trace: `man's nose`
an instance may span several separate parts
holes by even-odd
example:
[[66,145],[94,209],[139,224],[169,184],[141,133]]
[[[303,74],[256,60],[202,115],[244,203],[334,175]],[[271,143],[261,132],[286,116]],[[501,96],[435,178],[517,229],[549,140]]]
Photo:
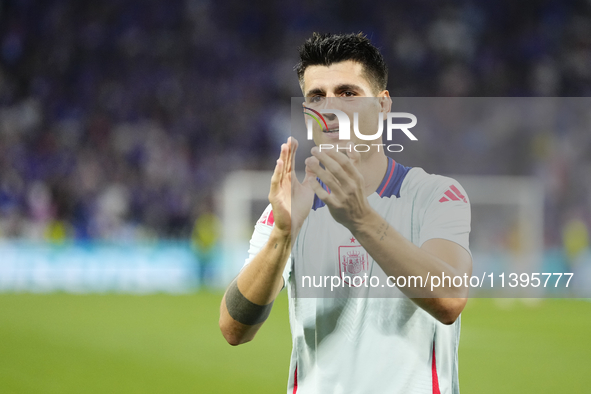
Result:
[[335,120],[336,116],[335,114],[331,112],[326,112],[328,113],[324,113],[323,115],[325,119],[330,121]]
[[[323,109],[342,109],[342,102],[341,97],[337,96],[333,93],[328,93],[322,105]],[[332,117],[337,116],[335,115],[331,115]]]
[[337,107],[338,107],[339,103],[338,104],[339,98],[333,93],[327,93],[327,94],[322,101],[321,105],[322,109],[331,109]]

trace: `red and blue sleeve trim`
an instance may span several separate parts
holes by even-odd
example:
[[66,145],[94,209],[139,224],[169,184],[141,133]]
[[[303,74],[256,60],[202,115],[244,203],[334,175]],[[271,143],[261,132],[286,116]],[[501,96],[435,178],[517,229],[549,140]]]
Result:
[[[380,197],[389,197],[393,196],[400,197],[400,190],[404,179],[412,167],[407,167],[395,162],[392,158],[388,158],[388,167],[385,175],[381,183],[378,187],[376,191]],[[325,206],[325,203],[315,194],[312,209],[316,210]],[[329,193],[331,192],[329,188],[317,177],[318,183]]]
[[385,175],[381,183],[378,187],[376,191],[380,197],[387,197],[396,196],[398,199],[400,196],[400,191],[402,183],[405,178],[411,167],[406,167],[400,164],[395,162],[392,158],[388,158],[388,167]]

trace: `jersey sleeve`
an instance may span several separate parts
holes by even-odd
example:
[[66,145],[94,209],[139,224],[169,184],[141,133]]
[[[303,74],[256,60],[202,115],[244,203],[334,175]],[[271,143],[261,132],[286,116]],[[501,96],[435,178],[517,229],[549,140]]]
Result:
[[[245,261],[243,268],[247,266],[267,243],[274,225],[274,219],[271,205],[269,204],[255,225],[255,227],[250,242],[250,246],[248,252],[248,256]],[[291,253],[290,255],[282,275],[284,280],[283,287],[285,287],[288,281],[291,271]]]
[[440,177],[433,191],[425,199],[425,210],[421,225],[419,247],[429,239],[440,238],[455,242],[471,253],[469,247],[469,239],[471,216],[470,202],[465,191],[458,182],[451,178],[444,177]]

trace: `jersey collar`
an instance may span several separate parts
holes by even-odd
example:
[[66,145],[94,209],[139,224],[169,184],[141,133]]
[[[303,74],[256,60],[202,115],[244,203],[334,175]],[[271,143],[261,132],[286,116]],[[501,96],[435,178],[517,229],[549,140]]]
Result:
[[382,181],[378,187],[376,192],[381,198],[395,196],[398,198],[400,197],[400,191],[402,183],[411,167],[406,167],[400,164],[395,162],[392,158],[388,157],[388,167]]

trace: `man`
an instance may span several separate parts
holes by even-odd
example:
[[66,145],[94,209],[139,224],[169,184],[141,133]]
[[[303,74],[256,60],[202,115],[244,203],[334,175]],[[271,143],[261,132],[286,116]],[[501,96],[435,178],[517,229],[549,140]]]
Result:
[[[468,247],[470,208],[465,192],[454,179],[426,174],[422,169],[404,167],[386,156],[383,149],[374,148],[360,154],[346,144],[382,142],[365,140],[373,134],[366,126],[391,110],[391,101],[386,87],[387,71],[381,54],[364,35],[313,35],[301,48],[297,72],[308,110],[316,106],[331,107],[324,102],[363,97],[356,106],[366,106],[359,118],[359,129],[364,128],[366,137],[361,141],[356,133],[351,132],[351,141],[339,141],[331,116],[324,128],[314,127],[312,156],[306,159],[306,177],[301,184],[292,172],[297,143],[292,137],[283,145],[271,181],[269,197],[270,205],[256,224],[247,261],[238,276],[228,288],[221,304],[220,327],[229,344],[238,345],[252,340],[270,312],[273,301],[283,287],[288,287],[293,345],[287,393],[459,393],[457,355],[460,326],[459,316],[467,301],[467,288],[450,286],[427,295],[417,287],[399,287],[406,297],[376,298],[306,298],[299,281],[306,263],[336,272],[348,272],[347,260],[338,255],[345,246],[354,247],[356,255],[348,260],[352,267],[361,260],[372,275],[427,279],[429,275],[463,276],[471,273],[471,257]],[[339,150],[317,149],[322,144],[339,145]],[[444,198],[451,192],[455,198]]]

